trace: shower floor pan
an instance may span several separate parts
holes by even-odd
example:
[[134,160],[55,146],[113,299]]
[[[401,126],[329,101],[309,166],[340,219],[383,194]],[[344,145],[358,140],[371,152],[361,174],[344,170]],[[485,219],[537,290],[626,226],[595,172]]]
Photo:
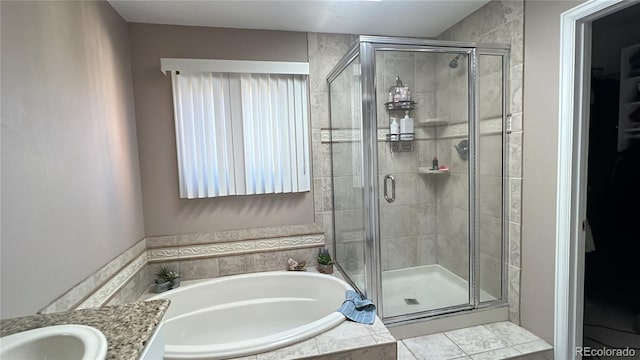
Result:
[[[384,271],[382,277],[384,316],[388,317],[407,314],[458,305],[467,304],[469,300],[469,287],[467,281],[438,264]],[[481,290],[480,295],[481,301],[496,300],[493,296]]]
[[[385,317],[389,317],[426,311],[458,305],[468,304],[469,300],[469,289],[468,282],[440,265],[434,264],[386,271],[382,273],[383,308]],[[480,295],[481,302],[495,300],[495,298],[486,292],[481,290]],[[358,283],[362,283],[361,279],[354,279]]]

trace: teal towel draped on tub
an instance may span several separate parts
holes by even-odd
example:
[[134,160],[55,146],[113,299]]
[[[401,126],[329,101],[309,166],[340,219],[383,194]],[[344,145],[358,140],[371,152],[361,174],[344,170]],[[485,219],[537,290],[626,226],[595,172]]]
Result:
[[353,321],[370,325],[375,322],[376,312],[376,308],[370,299],[363,298],[356,292],[352,290],[347,290],[346,293],[345,300],[337,311],[343,314],[347,318]]

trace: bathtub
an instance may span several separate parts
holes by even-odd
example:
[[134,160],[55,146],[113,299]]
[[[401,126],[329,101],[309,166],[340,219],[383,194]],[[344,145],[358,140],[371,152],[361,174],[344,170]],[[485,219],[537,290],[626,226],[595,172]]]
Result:
[[276,271],[232,276],[200,281],[155,296],[150,299],[170,299],[171,303],[161,326],[165,344],[165,359],[219,359],[236,357],[271,351],[313,337],[338,325],[345,320],[343,315],[335,311],[343,302],[346,290],[352,289],[349,284],[335,277],[317,273]]

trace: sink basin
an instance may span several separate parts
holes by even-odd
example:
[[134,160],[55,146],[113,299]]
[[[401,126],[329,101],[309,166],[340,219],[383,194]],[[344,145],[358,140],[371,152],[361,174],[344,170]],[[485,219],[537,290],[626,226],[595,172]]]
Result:
[[107,351],[107,342],[103,333],[92,327],[80,325],[58,325],[26,331],[0,338],[0,356],[1,360],[20,359],[61,359],[72,360],[76,359],[91,360],[104,359]]

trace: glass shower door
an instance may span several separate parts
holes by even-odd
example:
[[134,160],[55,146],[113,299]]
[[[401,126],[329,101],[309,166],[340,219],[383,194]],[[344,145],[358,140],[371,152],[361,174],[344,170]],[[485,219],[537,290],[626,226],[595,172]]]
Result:
[[333,199],[334,260],[347,280],[378,305],[378,314],[386,324],[397,324],[418,319],[481,308],[505,307],[507,295],[507,235],[519,240],[510,230],[519,218],[505,216],[509,208],[505,188],[518,191],[519,168],[508,166],[510,143],[520,141],[518,134],[509,132],[507,91],[509,48],[492,45],[484,47],[477,44],[363,36],[329,74],[330,126],[320,131],[321,142],[330,143]]
[[362,104],[359,57],[355,57],[353,61],[344,68],[342,72],[329,83],[330,97],[330,127],[329,131],[332,161],[333,205],[333,213],[335,250],[335,260],[342,271],[360,291],[366,292],[365,277],[365,242],[363,156]]
[[[469,221],[470,217],[470,168],[468,159],[470,118],[470,76],[468,51],[447,52],[442,48],[429,51],[400,51],[378,50],[375,55],[377,87],[376,91],[378,136],[377,149],[379,228],[382,301],[384,319],[417,313],[471,306]],[[410,90],[410,99],[394,97],[394,93],[402,94]],[[394,136],[394,123],[400,123],[400,137]],[[407,117],[413,119],[413,130],[408,124]]]
[[[480,131],[477,149],[478,167],[478,200],[479,204],[477,245],[478,257],[479,301],[485,303],[497,300],[506,299],[506,290],[502,275],[506,257],[504,242],[507,231],[504,210],[504,185],[509,182],[508,176],[520,177],[519,168],[513,169],[511,175],[507,170],[507,160],[504,154],[506,140],[503,121],[505,117],[506,108],[504,92],[506,79],[504,67],[508,63],[505,52],[489,53],[485,52],[478,55],[478,90],[479,94],[478,117]],[[517,134],[513,134],[507,138],[522,140]],[[513,259],[518,264],[520,259]]]

